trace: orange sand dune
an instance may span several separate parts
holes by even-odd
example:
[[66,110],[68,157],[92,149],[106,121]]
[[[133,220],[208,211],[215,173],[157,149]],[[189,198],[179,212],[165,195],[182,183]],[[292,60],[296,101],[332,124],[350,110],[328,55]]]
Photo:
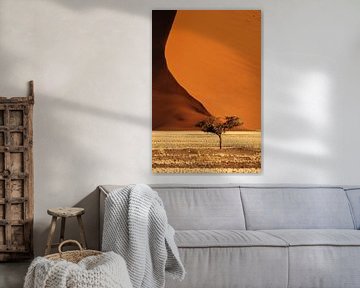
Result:
[[186,90],[179,86],[176,81],[168,71],[166,69],[157,71],[157,82],[163,85],[159,87],[155,82],[153,85],[153,99],[152,103],[153,107],[153,130],[199,130],[195,125],[198,121],[202,120],[210,115],[203,105],[186,92]]
[[190,95],[175,79],[168,69],[165,57],[165,47],[167,40],[170,31],[176,14],[176,10],[153,10],[153,28],[152,32],[153,40],[152,63],[153,64],[152,75],[152,94],[153,98],[152,103],[152,126],[153,130],[196,130],[195,124],[199,121],[211,115],[204,106]]
[[[247,129],[261,129],[261,12],[246,10],[241,11],[233,10],[224,11],[218,10],[211,11],[179,10],[174,21],[166,46],[166,58],[169,69],[178,82],[197,100],[203,104],[207,111],[216,116],[233,115],[239,116]],[[197,113],[191,105],[181,112],[188,114]],[[174,128],[173,124],[165,126]],[[194,119],[202,116],[198,114]]]

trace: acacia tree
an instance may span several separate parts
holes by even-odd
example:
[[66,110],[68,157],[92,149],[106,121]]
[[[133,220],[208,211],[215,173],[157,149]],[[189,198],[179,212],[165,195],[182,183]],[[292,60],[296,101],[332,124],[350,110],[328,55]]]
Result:
[[237,116],[227,116],[223,119],[222,119],[218,117],[210,116],[203,120],[196,123],[196,127],[199,127],[203,132],[215,134],[219,137],[219,148],[222,149],[222,134],[231,129],[237,126],[239,126],[243,124]]

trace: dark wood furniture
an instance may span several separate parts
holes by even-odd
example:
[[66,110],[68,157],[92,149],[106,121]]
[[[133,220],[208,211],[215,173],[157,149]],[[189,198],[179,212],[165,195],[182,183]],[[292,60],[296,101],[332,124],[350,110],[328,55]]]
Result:
[[33,158],[32,154],[33,138],[33,123],[32,125],[34,97],[33,81],[30,81],[30,95],[26,97],[0,97],[0,262],[30,258],[33,256],[33,245],[32,241],[33,221]]

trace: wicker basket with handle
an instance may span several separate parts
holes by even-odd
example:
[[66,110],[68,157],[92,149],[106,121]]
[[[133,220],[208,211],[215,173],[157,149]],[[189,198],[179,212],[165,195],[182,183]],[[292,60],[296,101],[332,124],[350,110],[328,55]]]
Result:
[[[50,260],[65,260],[70,262],[77,263],[86,257],[90,256],[94,256],[102,254],[102,252],[94,250],[85,250],[78,241],[74,240],[65,240],[59,245],[58,249],[58,253],[51,254],[44,257]],[[68,244],[70,243],[75,244],[79,247],[79,250],[67,251],[62,251],[62,249],[63,245]]]

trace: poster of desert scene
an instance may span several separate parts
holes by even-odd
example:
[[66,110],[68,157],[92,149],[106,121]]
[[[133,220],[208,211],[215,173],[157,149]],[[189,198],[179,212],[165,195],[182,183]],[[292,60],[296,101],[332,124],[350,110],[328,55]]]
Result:
[[254,174],[261,173],[261,11],[257,10],[154,10],[152,17],[152,173],[247,173]]

